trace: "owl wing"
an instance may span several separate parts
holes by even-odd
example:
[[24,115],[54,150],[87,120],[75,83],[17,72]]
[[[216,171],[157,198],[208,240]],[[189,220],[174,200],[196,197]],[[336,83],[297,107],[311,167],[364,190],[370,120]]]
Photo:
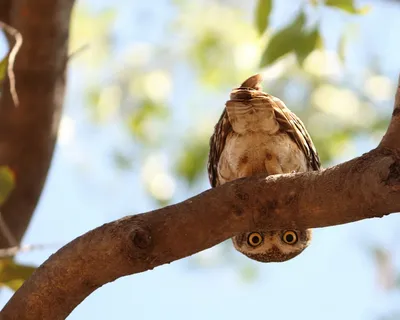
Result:
[[218,171],[218,163],[225,146],[227,137],[233,130],[230,122],[225,107],[221,116],[214,129],[214,133],[212,135],[210,139],[210,146],[209,157],[207,166],[209,179],[210,183],[213,188],[219,186]]
[[280,99],[275,98],[274,101],[277,106],[274,110],[276,119],[280,126],[280,129],[288,134],[296,143],[301,149],[308,160],[309,166],[312,170],[319,170],[321,166],[320,160],[317,152],[312,140],[305,127],[303,123],[294,113],[290,111]]

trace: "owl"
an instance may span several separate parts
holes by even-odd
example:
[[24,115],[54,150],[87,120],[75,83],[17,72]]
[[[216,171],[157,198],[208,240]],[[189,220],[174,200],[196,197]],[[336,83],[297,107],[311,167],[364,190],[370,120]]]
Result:
[[[240,178],[263,173],[269,175],[320,170],[320,159],[312,141],[301,120],[285,106],[281,100],[269,94],[262,92],[261,87],[262,77],[258,74],[246,80],[239,88],[233,89],[218,122],[210,139],[210,149],[208,163],[208,173],[211,186],[216,187],[230,181]],[[261,262],[282,262],[293,258],[302,252],[310,243],[312,233],[310,228],[305,230],[284,230],[266,231],[260,230],[236,235],[232,239],[234,247],[240,252],[252,259]]]

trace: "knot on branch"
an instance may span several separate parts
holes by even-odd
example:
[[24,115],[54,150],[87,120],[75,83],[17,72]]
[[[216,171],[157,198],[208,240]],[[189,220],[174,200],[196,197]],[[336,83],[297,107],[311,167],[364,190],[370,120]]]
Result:
[[152,242],[152,237],[150,231],[144,228],[138,227],[132,231],[131,236],[132,241],[135,246],[136,247],[140,249],[146,249],[152,246],[153,240]]
[[386,185],[394,187],[395,190],[400,189],[400,160],[395,160],[389,167],[389,172],[387,177],[384,182],[385,182]]
[[393,118],[394,117],[398,116],[400,112],[400,108],[395,108],[392,114]]

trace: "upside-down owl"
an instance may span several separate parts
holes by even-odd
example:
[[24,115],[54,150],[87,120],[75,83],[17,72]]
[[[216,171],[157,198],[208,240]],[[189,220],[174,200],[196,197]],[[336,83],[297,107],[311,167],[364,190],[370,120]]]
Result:
[[[264,173],[268,175],[296,172],[314,171],[320,169],[320,160],[312,141],[301,120],[285,106],[281,100],[269,94],[262,92],[260,84],[262,80],[262,76],[257,74],[249,78],[238,88],[232,90],[230,97],[210,139],[210,148],[208,166],[209,179],[212,187],[216,187],[230,181],[244,177]],[[304,230],[284,230],[268,231],[258,230],[237,235],[232,240],[235,248],[249,258],[262,262],[282,262],[293,258],[302,252],[309,244],[311,240],[311,229]]]

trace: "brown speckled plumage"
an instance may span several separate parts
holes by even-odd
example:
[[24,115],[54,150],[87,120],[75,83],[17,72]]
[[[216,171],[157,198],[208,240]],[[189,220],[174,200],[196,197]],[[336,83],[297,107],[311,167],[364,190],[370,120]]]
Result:
[[[261,173],[274,174],[318,170],[320,166],[320,160],[310,137],[301,120],[285,106],[281,100],[261,91],[260,84],[262,80],[261,75],[254,75],[245,81],[239,88],[233,89],[211,137],[208,167],[209,178],[211,186],[215,187],[232,180],[243,177]],[[282,239],[285,230],[263,232],[258,230],[264,241],[254,248],[248,244],[248,233],[238,235],[232,238],[235,248],[250,258],[263,262],[275,262],[288,260],[296,256],[308,246],[311,238],[311,230],[295,230],[299,240],[294,244],[287,244]]]

